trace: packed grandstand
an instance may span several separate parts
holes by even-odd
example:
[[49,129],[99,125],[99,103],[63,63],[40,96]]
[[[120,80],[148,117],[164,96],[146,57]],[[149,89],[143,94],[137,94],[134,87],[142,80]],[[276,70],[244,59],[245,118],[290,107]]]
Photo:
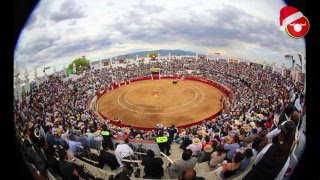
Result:
[[[182,170],[190,168],[194,170],[198,179],[252,179],[257,173],[269,177],[266,179],[289,179],[305,148],[306,118],[306,104],[304,100],[305,94],[303,84],[292,79],[290,75],[268,70],[259,66],[251,66],[250,62],[244,63],[233,63],[223,60],[197,60],[191,57],[187,59],[164,59],[156,61],[144,62],[118,67],[93,68],[83,71],[77,71],[74,79],[64,75],[60,76],[53,76],[36,85],[27,93],[28,101],[20,102],[16,100],[14,104],[14,120],[18,139],[26,162],[31,171],[35,171],[45,179],[67,179],[64,161],[75,165],[77,173],[71,172],[72,177],[78,179],[116,179],[123,175],[129,179],[178,179],[188,172]],[[134,127],[114,117],[103,118],[94,107],[97,102],[93,100],[103,93],[111,93],[117,87],[145,77],[161,81],[160,77],[190,77],[205,81],[209,80],[224,90],[227,96],[223,100],[224,105],[219,114],[209,119],[201,119],[193,124],[181,127],[173,125],[169,127],[145,128]],[[151,175],[144,159],[152,157],[164,162],[160,165],[161,172],[157,175]],[[125,154],[120,151],[124,144],[128,144],[131,149],[131,153]],[[150,69],[159,67],[159,74],[154,75]],[[64,150],[67,154],[67,158],[60,152]],[[104,151],[109,153],[106,159]],[[186,159],[190,150],[192,154]],[[166,147],[162,146],[161,143],[166,143]]]

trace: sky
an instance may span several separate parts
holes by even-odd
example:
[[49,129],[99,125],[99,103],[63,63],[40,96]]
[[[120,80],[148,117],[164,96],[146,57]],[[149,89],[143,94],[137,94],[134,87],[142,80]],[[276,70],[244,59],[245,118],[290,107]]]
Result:
[[305,38],[295,39],[290,37],[283,31],[279,31],[279,13],[281,8],[287,5],[283,2],[278,0],[261,0],[257,1],[247,0],[238,1],[234,0],[137,0],[96,0],[92,1],[82,0],[40,0],[29,17],[24,28],[21,32],[14,51],[14,64],[19,63],[21,78],[23,79],[26,67],[29,74],[29,79],[33,79],[35,67],[39,76],[43,75],[43,67],[52,67],[47,71],[52,71],[54,66],[58,70],[71,63],[74,59],[84,56],[91,61],[99,60],[135,52],[162,49],[178,49],[212,55],[220,52],[220,57],[241,58],[256,62],[276,63],[279,67],[284,63],[291,68],[291,61],[285,60],[284,54],[293,54],[295,59],[298,60],[298,53],[305,57]]

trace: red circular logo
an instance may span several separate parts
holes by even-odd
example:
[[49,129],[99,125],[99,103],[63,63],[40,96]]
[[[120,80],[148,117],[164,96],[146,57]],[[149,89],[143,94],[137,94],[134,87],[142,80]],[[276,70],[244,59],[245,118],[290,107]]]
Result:
[[286,26],[286,31],[288,35],[294,38],[300,38],[304,36],[308,33],[310,26],[308,19],[304,16],[292,22]]

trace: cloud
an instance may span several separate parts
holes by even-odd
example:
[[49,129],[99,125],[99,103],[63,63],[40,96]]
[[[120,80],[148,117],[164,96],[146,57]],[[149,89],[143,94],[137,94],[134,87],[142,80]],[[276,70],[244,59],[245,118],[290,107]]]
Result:
[[52,11],[49,18],[55,22],[63,21],[65,20],[82,18],[86,17],[86,15],[84,11],[82,10],[81,6],[77,5],[74,0],[70,0],[66,1],[61,4],[59,9],[55,11]]
[[112,1],[109,1],[105,4],[108,6],[112,6],[116,4]]
[[83,55],[90,59],[98,60],[136,51],[159,49],[180,49],[207,54],[221,51],[221,56],[236,57],[244,57],[248,59],[268,59],[281,61],[285,52],[305,54],[305,46],[304,39],[294,39],[290,37],[283,31],[279,31],[278,12],[284,3],[275,0],[271,2],[264,0],[257,2],[246,1],[236,2],[228,0],[222,1],[200,1],[184,0],[170,1],[160,0],[148,1],[144,0],[134,1],[109,1],[97,0],[93,3],[88,1],[60,0],[53,1],[41,1],[35,9],[19,38],[15,52],[15,60],[27,64],[40,66],[53,61],[63,61],[68,62]]
[[214,10],[207,15],[199,14],[194,14],[192,10],[186,11],[185,16],[177,16],[163,19],[155,17],[151,22],[145,17],[146,13],[134,11],[128,11],[125,16],[122,16],[120,21],[113,25],[114,30],[120,32],[128,40],[135,41],[159,43],[164,41],[171,42],[179,41],[190,42],[194,44],[202,46],[223,47],[227,47],[237,42],[244,43],[255,43],[273,51],[279,49],[279,46],[284,46],[288,49],[295,49],[294,40],[283,41],[288,38],[286,34],[282,35],[283,34],[273,22],[265,20],[247,13],[245,11],[233,6],[229,6]]

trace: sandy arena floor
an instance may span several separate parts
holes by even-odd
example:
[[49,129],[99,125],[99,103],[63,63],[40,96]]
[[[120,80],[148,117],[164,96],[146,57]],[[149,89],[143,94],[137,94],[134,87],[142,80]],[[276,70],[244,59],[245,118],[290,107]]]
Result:
[[[218,112],[222,105],[220,101],[222,93],[213,87],[204,83],[190,80],[186,80],[185,82],[180,81],[175,85],[172,84],[172,79],[163,79],[161,80],[145,80],[132,83],[128,85],[123,85],[110,93],[106,93],[99,101],[97,106],[99,112],[106,117],[110,119],[121,119],[124,124],[130,125],[138,127],[155,128],[157,124],[162,124],[165,126],[170,126],[173,124],[176,126],[180,126],[200,121],[209,117]],[[154,95],[156,90],[159,95]]]

